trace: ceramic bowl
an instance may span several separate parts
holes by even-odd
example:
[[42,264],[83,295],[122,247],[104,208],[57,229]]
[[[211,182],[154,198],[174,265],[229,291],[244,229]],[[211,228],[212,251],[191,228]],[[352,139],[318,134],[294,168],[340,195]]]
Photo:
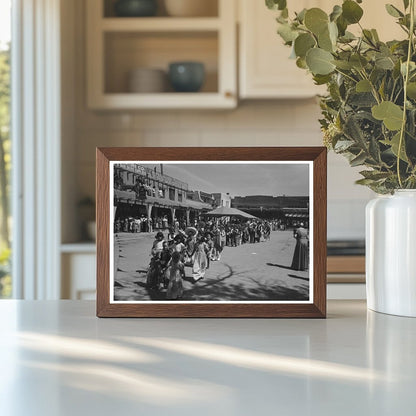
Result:
[[167,91],[167,75],[165,71],[160,69],[144,68],[137,68],[129,72],[128,81],[128,91],[131,93],[161,93]]
[[178,92],[196,92],[200,90],[204,82],[205,78],[205,68],[203,63],[199,62],[193,62],[186,61],[182,62],[174,62],[169,65],[169,79],[173,89]]
[[114,9],[116,16],[123,17],[144,17],[155,16],[157,12],[157,4],[156,0],[118,0],[114,5]]

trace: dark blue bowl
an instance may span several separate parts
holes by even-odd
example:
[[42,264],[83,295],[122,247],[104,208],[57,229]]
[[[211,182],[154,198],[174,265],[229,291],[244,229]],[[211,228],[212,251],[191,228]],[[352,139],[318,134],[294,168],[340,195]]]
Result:
[[156,0],[118,0],[114,6],[115,14],[120,17],[146,17],[155,16],[157,12],[157,4]]
[[169,79],[174,90],[178,92],[198,92],[201,88],[204,82],[205,78],[205,68],[203,63],[197,62],[174,62],[169,65]]

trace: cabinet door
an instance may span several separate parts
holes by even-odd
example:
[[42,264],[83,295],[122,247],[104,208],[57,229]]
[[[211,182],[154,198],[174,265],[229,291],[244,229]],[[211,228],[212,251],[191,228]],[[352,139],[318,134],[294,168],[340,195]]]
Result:
[[[255,0],[239,0],[240,36],[239,63],[239,86],[241,98],[303,98],[326,92],[324,87],[318,87],[314,85],[310,75],[304,70],[298,68],[293,59],[289,59],[292,50],[284,45],[282,40],[277,34],[277,24],[275,19],[277,12],[268,10],[263,1]],[[391,16],[387,14],[384,3],[379,0],[366,0],[361,5],[364,10],[364,15],[361,23],[364,27],[377,29],[381,39],[385,41],[395,38],[402,38],[404,34]],[[291,11],[299,11],[304,8],[319,7],[329,13],[335,4],[342,4],[342,0],[299,0],[288,4]],[[393,0],[388,2],[395,5],[400,9],[404,8],[402,0]],[[358,34],[360,30],[358,25],[349,26],[350,31]]]
[[[153,17],[116,17],[106,10],[104,0],[87,0],[86,4],[87,68],[87,97],[88,107],[92,109],[129,109],[192,108],[209,109],[234,108],[237,104],[237,76],[236,5],[234,0],[216,0],[218,4],[218,16],[184,17],[173,17],[163,14]],[[174,92],[167,79],[169,64],[178,61],[198,61],[204,64],[206,76],[200,92]],[[144,68],[159,70],[159,87],[149,92],[138,92],[129,86],[129,75],[132,71]]]
[[[323,90],[314,85],[310,74],[296,66],[295,61],[289,58],[292,50],[283,44],[282,40],[277,34],[276,12],[268,10],[264,1],[239,0],[240,28],[240,47],[239,51],[240,77],[240,98],[302,98],[314,96]],[[295,5],[297,11],[307,7],[320,7],[330,10],[322,4],[329,1],[309,0],[298,0]]]
[[62,299],[81,300],[91,300],[95,299],[96,285],[96,255],[93,253],[65,253],[62,257]]

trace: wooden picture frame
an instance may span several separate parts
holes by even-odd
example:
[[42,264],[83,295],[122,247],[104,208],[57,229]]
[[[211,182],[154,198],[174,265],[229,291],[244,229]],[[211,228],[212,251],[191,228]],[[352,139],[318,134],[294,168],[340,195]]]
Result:
[[[97,317],[125,317],[266,318],[326,318],[326,253],[327,171],[326,167],[327,151],[325,147],[296,147],[182,148],[97,148],[96,183],[97,217]],[[190,300],[173,300],[167,301],[141,300],[126,301],[114,291],[120,271],[115,267],[114,242],[122,235],[134,240],[136,236],[113,231],[119,229],[120,221],[125,225],[129,220],[116,218],[113,201],[118,201],[120,208],[127,209],[141,209],[148,203],[147,210],[152,212],[151,203],[146,201],[137,189],[124,191],[127,185],[119,185],[119,176],[115,184],[115,172],[123,173],[125,178],[131,178],[138,168],[142,175],[131,179],[151,190],[149,200],[155,200],[154,189],[167,200],[167,196],[160,190],[168,177],[163,170],[163,166],[178,170],[181,166],[195,171],[197,165],[212,172],[227,168],[237,171],[246,167],[258,173],[258,165],[281,172],[285,169],[300,169],[307,174],[308,185],[307,220],[309,224],[310,247],[309,269],[307,277],[294,275],[287,259],[285,266],[267,262],[271,273],[263,278],[273,278],[274,274],[289,269],[285,282],[295,278],[298,285],[307,285],[308,295],[299,301],[289,296],[285,298],[272,297],[259,300],[255,297],[243,300],[231,300],[219,301],[215,299],[202,301],[198,298]],[[205,227],[223,228],[257,226],[262,230],[269,230],[268,235],[287,238],[293,248],[295,231],[291,229],[281,232],[291,222],[290,214],[286,214],[278,220],[265,219],[259,216],[244,223],[242,218],[229,223],[233,217],[223,217],[219,220],[210,216],[213,212],[198,212],[197,218],[208,218],[200,230],[201,235]],[[238,253],[234,249],[249,251],[256,260],[254,249],[264,247],[267,253],[275,247],[272,239],[259,245],[226,248],[225,253]],[[193,198],[190,188],[180,198]],[[115,198],[130,191],[131,199]],[[161,183],[149,179],[153,174],[152,168]],[[161,173],[157,173],[157,167],[151,168],[156,162],[160,164]],[[297,222],[291,221],[293,227],[304,227]],[[279,227],[274,235],[271,227]],[[202,237],[198,242],[198,247],[204,243]],[[149,214],[149,229],[153,217]],[[220,267],[220,261],[212,266]],[[172,213],[173,221],[179,222]],[[298,228],[296,238],[301,234]],[[297,178],[292,173],[293,182]],[[212,202],[217,194],[212,194]],[[251,280],[256,283],[256,275]],[[145,173],[148,182],[144,183]],[[144,235],[139,238],[151,238]],[[281,200],[286,201],[284,194]],[[153,185],[152,190],[147,183]]]

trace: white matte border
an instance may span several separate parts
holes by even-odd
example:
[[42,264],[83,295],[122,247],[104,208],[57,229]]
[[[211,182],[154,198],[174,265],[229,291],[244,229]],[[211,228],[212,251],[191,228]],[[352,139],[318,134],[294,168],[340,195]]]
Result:
[[[144,161],[110,161],[109,169],[110,179],[109,183],[110,189],[110,204],[109,208],[110,212],[109,230],[110,240],[110,268],[109,272],[110,282],[110,304],[208,304],[214,305],[219,304],[314,304],[314,243],[314,210],[313,161],[238,161],[152,161],[148,160]],[[158,164],[258,164],[272,164],[281,165],[286,164],[290,165],[295,164],[303,164],[309,166],[309,241],[311,241],[309,252],[309,301],[270,301],[266,300],[262,301],[184,301],[153,301],[149,300],[145,301],[114,301],[114,164],[131,164],[135,165]]]

